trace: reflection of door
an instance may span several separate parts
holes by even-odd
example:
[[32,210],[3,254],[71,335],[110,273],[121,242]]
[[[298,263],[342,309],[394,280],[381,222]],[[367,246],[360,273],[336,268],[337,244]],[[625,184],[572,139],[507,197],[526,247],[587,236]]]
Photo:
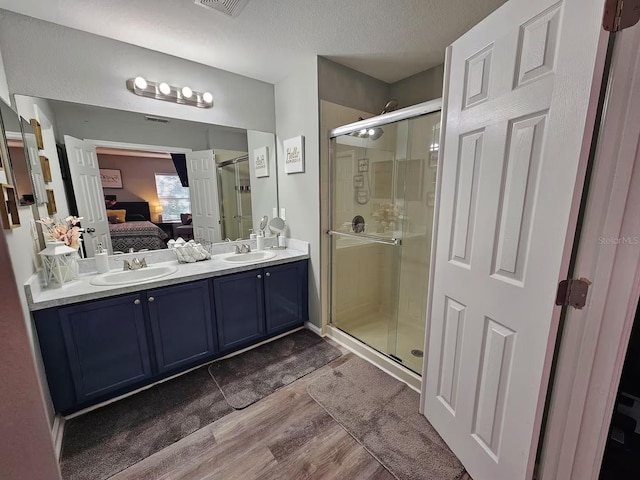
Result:
[[531,478],[560,309],[553,305],[558,281],[566,273],[567,251],[575,226],[571,216],[572,204],[581,194],[580,162],[587,156],[581,153],[604,2],[597,0],[511,0],[452,45],[448,52],[448,94],[444,130],[440,200],[426,377],[423,394],[424,413],[476,480],[515,480]]
[[83,235],[83,241],[86,251],[87,257],[93,257],[99,243],[112,254],[112,248],[99,169],[95,147],[86,142],[70,136],[64,136],[73,187],[79,214],[82,219],[81,224],[85,231]]
[[216,242],[221,240],[220,230],[215,158],[212,150],[186,153],[187,165],[194,232],[194,238]]
[[47,202],[46,188],[36,139],[35,134],[27,134],[24,135],[26,142],[25,148],[28,155],[27,161],[29,162],[31,175],[33,180],[33,184],[35,199],[38,204]]

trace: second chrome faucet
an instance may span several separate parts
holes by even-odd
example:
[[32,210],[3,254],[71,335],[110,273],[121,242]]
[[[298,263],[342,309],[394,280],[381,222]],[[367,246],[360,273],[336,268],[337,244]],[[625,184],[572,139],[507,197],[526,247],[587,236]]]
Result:
[[238,254],[245,253],[249,253],[251,252],[251,248],[249,244],[242,244],[240,245],[235,245],[235,253]]

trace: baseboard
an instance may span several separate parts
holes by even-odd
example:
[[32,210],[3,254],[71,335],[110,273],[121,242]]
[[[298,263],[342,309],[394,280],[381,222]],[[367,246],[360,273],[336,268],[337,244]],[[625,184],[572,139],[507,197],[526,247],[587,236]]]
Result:
[[322,337],[324,337],[326,334],[323,333],[322,329],[313,324],[309,322],[305,322],[304,327]]
[[406,384],[420,394],[422,378],[418,375],[349,335],[336,328],[331,325],[327,325],[327,337],[335,341],[353,353],[368,361],[398,380]]
[[56,415],[53,422],[52,431],[52,438],[56,457],[59,461],[61,453],[62,442],[64,430],[65,418],[59,415]]

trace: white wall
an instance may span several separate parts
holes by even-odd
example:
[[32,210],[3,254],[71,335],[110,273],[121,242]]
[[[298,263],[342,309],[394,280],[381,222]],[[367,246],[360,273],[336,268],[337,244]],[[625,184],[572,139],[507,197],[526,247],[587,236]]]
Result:
[[[247,131],[248,148],[248,152],[250,164],[250,174],[252,206],[253,229],[256,233],[259,228],[260,220],[264,215],[271,219],[273,216],[273,208],[278,208],[278,187],[277,182],[279,174],[276,159],[277,152],[274,134],[254,131]],[[254,150],[266,146],[268,147],[269,177],[256,178],[253,157]]]
[[[274,100],[274,86],[267,83],[150,50],[2,10],[0,10],[0,37],[9,91],[37,97],[75,102],[170,117],[249,129],[275,132]],[[125,86],[126,80],[139,75],[158,81],[163,80],[175,85],[187,85],[196,90],[213,92],[214,108],[201,109],[140,97],[129,92]]]
[[0,53],[0,97],[6,104],[10,105],[11,103],[9,97],[9,90],[3,59],[1,50]]
[[309,309],[310,321],[320,327],[320,238],[319,155],[318,84],[317,61],[315,56],[297,66],[296,72],[275,85],[276,134],[279,160],[283,158],[283,140],[300,135],[305,136],[305,173],[289,174],[284,173],[284,162],[278,162],[278,183],[280,207],[286,208],[286,222],[290,229],[290,237],[310,242]]

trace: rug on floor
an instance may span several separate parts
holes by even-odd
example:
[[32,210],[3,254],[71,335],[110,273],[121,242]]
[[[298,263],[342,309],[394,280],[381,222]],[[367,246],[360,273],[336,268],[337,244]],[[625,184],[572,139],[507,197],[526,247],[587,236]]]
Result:
[[331,372],[320,377],[307,387],[308,392],[317,402],[398,479],[424,480],[458,480],[464,475],[464,468],[435,430],[419,412],[419,394],[366,361],[354,356]]
[[341,356],[341,352],[322,338],[308,330],[302,329],[291,334],[236,356],[212,363],[209,368],[209,372],[222,391],[228,403],[235,409],[243,409],[286,385],[323,366]]
[[109,477],[233,411],[225,400],[221,392],[212,380],[205,366],[126,398],[65,422],[63,443],[60,463],[64,480],[101,480]]

